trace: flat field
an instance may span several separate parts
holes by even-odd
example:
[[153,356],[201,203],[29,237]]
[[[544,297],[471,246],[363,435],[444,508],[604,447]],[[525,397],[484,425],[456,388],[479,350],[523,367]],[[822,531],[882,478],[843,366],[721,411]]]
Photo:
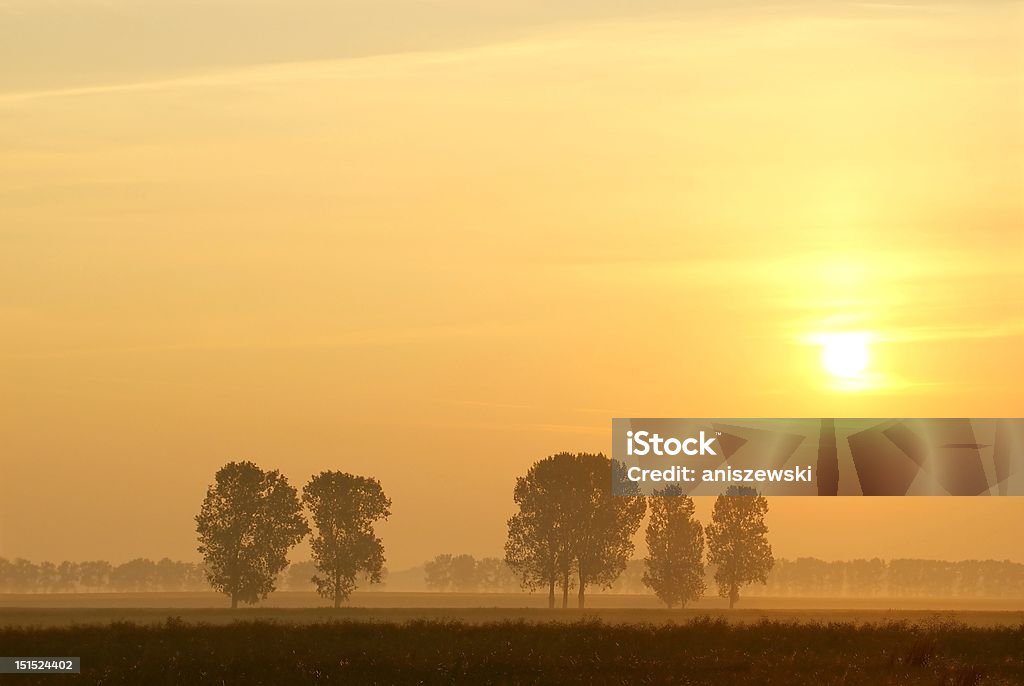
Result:
[[696,684],[855,686],[899,685],[1004,686],[1024,684],[1024,630],[1020,627],[971,627],[955,624],[916,625],[905,623],[878,624],[775,622],[744,624],[700,618],[677,624],[610,624],[594,620],[571,622],[498,622],[474,623],[451,621],[378,622],[336,621],[295,624],[280,621],[244,621],[221,625],[197,624],[176,620],[146,625],[123,623],[58,627],[0,628],[0,650],[8,655],[80,656],[84,662],[81,678],[47,675],[6,677],[14,684],[52,684],[64,678],[87,684],[278,684],[301,683],[390,684]]
[[51,684],[66,679],[82,684],[287,684],[292,683],[397,684],[549,684],[554,683],[728,685],[905,686],[1004,686],[1024,684],[1024,612],[989,609],[953,610],[813,607],[816,601],[803,601],[800,607],[691,608],[673,611],[652,607],[629,607],[631,597],[594,596],[594,607],[583,611],[524,607],[501,607],[513,598],[374,593],[378,607],[263,607],[235,610],[209,606],[211,594],[140,594],[116,596],[8,596],[0,598],[0,656],[81,656],[83,676],[0,676],[0,683]]

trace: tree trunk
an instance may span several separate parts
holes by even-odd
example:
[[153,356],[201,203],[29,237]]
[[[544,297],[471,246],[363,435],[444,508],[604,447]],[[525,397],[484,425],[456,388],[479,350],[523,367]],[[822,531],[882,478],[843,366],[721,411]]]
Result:
[[568,605],[568,597],[569,579],[569,575],[568,570],[563,571],[562,588],[562,608],[566,609]]
[[555,605],[555,588],[556,582],[553,574],[549,581],[549,585],[548,604],[549,609],[554,609]]
[[729,610],[733,609],[735,604],[738,600],[739,595],[738,588],[735,584],[730,587],[729,598]]
[[585,588],[586,584],[583,577],[582,572],[579,577],[578,604],[578,609],[583,609],[585,606]]
[[238,605],[238,600],[237,593],[233,592],[232,591],[231,598],[231,609],[237,609]]

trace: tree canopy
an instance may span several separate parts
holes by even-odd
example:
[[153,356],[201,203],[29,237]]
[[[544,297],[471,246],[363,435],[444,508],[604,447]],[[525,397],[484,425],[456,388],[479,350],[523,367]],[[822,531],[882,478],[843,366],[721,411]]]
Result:
[[720,596],[729,599],[730,609],[738,601],[740,588],[754,582],[765,583],[774,562],[771,547],[767,540],[768,529],[764,521],[768,508],[768,501],[754,490],[746,487],[730,486],[724,495],[718,497],[713,508],[712,522],[707,528],[707,534],[710,562],[717,566],[715,578]]
[[525,588],[548,587],[550,608],[554,606],[555,585],[561,586],[564,608],[568,603],[568,592],[574,583],[578,586],[578,606],[584,607],[587,586],[609,587],[624,568],[633,551],[632,536],[638,528],[645,510],[644,500],[637,496],[616,496],[612,494],[613,462],[603,455],[560,453],[538,461],[516,484],[513,497],[520,510],[509,520],[506,547],[506,562],[520,577]]
[[645,533],[648,550],[643,581],[670,609],[677,606],[684,607],[688,601],[700,600],[705,590],[703,557],[704,551],[704,532],[701,523],[694,519],[694,504],[691,498],[683,494],[679,485],[672,483],[651,499],[651,516]]
[[391,503],[377,480],[335,471],[325,471],[313,477],[303,490],[302,500],[309,509],[316,531],[310,544],[317,572],[312,579],[322,597],[332,599],[336,608],[356,587],[356,578],[364,573],[372,583],[379,583],[385,558],[383,544],[374,531],[374,523],[389,516]]
[[207,578],[214,589],[230,596],[232,609],[240,603],[254,603],[265,598],[274,588],[275,578],[287,565],[287,552],[309,532],[296,491],[277,470],[264,471],[251,461],[228,463],[217,472],[214,484],[209,487],[196,521],[199,540],[198,551],[205,557]]

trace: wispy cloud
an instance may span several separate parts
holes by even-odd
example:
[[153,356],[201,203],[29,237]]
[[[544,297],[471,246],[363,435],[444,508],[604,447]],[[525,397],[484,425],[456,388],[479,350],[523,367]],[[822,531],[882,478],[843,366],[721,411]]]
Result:
[[175,343],[127,345],[102,345],[0,353],[0,357],[15,360],[30,360],[137,355],[155,355],[200,352],[227,352],[249,350],[309,350],[354,347],[374,347],[413,344],[431,341],[482,338],[509,335],[517,330],[510,324],[486,322],[477,324],[460,324],[414,327],[399,327],[359,330],[311,339],[265,339],[202,341],[186,341]]

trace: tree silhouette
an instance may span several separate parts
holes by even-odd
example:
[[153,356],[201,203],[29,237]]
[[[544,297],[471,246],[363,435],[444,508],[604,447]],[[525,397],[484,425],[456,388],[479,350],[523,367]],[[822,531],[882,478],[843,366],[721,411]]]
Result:
[[768,501],[754,490],[746,487],[730,486],[724,495],[718,497],[713,508],[712,523],[706,528],[710,562],[717,566],[715,576],[720,596],[728,598],[730,610],[738,600],[741,587],[756,581],[765,583],[774,562],[771,547],[767,540],[768,529],[763,520],[768,510]]
[[37,583],[39,579],[39,572],[37,566],[27,559],[21,558],[17,558],[10,564],[9,571],[11,581],[10,586],[14,592],[31,592],[38,589]]
[[578,458],[581,474],[573,483],[581,488],[573,502],[578,508],[575,518],[577,526],[569,528],[576,534],[573,547],[576,561],[578,584],[578,608],[585,608],[585,593],[588,586],[609,588],[626,567],[634,550],[633,538],[647,509],[645,499],[637,495],[614,495],[612,487],[613,476],[619,480],[618,493],[629,492],[628,486],[637,486],[625,480],[620,466],[602,455],[580,454]]
[[252,462],[229,462],[217,472],[214,484],[209,487],[200,512],[196,519],[199,542],[198,551],[205,557],[207,578],[214,589],[229,596],[232,608],[237,608],[238,602],[253,603],[265,598],[274,588],[276,576],[287,566],[287,551],[301,540],[309,531],[296,491],[277,470],[265,472]]
[[55,564],[49,561],[42,561],[36,567],[36,585],[38,589],[43,592],[51,592],[54,588],[57,582],[57,569]]
[[519,578],[523,588],[530,590],[548,587],[548,608],[555,607],[555,588],[560,582],[563,590],[563,607],[567,606],[567,597],[571,580],[572,560],[571,510],[569,485],[572,480],[576,455],[561,453],[536,462],[523,477],[518,477],[514,491],[514,500],[520,509],[508,521],[508,535],[505,546],[505,562]]
[[80,582],[80,564],[68,561],[62,561],[56,568],[56,580],[52,590],[66,592],[75,590]]
[[140,557],[116,566],[110,573],[110,584],[113,589],[119,591],[143,592],[155,590],[157,586],[157,565],[151,560]]
[[452,588],[457,591],[467,592],[476,590],[479,584],[479,580],[477,574],[477,564],[475,559],[472,555],[466,554],[452,556],[450,563],[449,576]]
[[424,568],[425,583],[428,588],[439,591],[446,591],[452,584],[451,572],[453,555],[447,553],[438,555],[432,560],[425,563]]
[[646,540],[648,548],[643,581],[670,608],[677,606],[684,607],[688,601],[701,599],[705,589],[703,556],[704,550],[704,532],[701,523],[694,519],[694,504],[692,499],[684,494],[678,484],[672,484],[661,491],[651,502],[651,517],[646,530]]
[[633,551],[632,536],[637,530],[645,510],[644,500],[637,496],[614,496],[611,488],[613,463],[603,455],[561,453],[539,461],[515,484],[514,499],[520,510],[508,521],[508,537],[505,548],[507,564],[520,578],[524,588],[548,587],[550,607],[554,607],[554,587],[560,584],[563,594],[562,607],[568,605],[568,591],[575,581],[578,587],[578,607],[584,607],[586,586],[609,587],[625,567]]
[[475,570],[478,585],[483,591],[498,592],[514,591],[517,586],[517,579],[515,575],[503,559],[488,557],[476,561]]
[[312,478],[303,490],[303,501],[310,511],[316,531],[311,543],[312,554],[318,572],[312,579],[322,597],[332,599],[336,609],[356,587],[356,577],[364,572],[372,582],[380,583],[384,557],[383,545],[373,529],[374,522],[389,517],[391,502],[385,495],[378,480],[335,471],[324,471]]
[[112,570],[112,565],[105,560],[83,561],[79,566],[79,577],[81,586],[94,590],[102,589],[108,587],[110,574]]
[[182,591],[189,585],[192,572],[192,565],[184,562],[176,561],[167,558],[163,558],[155,564],[155,585],[163,591]]

